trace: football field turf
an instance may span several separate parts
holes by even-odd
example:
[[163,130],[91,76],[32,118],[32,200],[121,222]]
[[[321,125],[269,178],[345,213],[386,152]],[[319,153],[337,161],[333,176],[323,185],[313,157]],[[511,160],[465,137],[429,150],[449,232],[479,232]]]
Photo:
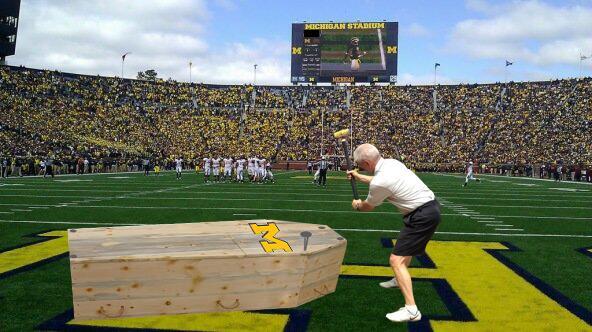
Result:
[[[0,331],[59,330],[94,330],[150,329],[218,331],[240,330],[345,331],[441,330],[592,331],[592,185],[581,183],[544,181],[496,176],[482,176],[480,183],[472,182],[463,189],[464,175],[423,173],[418,174],[434,192],[442,204],[443,220],[425,255],[413,260],[411,272],[416,300],[424,318],[420,323],[393,324],[383,316],[404,304],[398,289],[381,289],[377,283],[392,277],[388,262],[388,255],[402,225],[401,215],[387,202],[371,213],[352,212],[350,186],[341,173],[330,173],[327,188],[315,187],[306,172],[277,172],[275,184],[203,184],[202,174],[185,173],[179,182],[173,173],[164,173],[159,177],[125,173],[58,177],[54,179],[30,178],[0,180]],[[201,314],[78,322],[72,320],[72,301],[66,229],[101,226],[236,220],[244,219],[276,219],[329,225],[348,240],[347,250],[336,292],[294,309],[243,313]],[[361,185],[361,193],[366,194],[367,186]]]

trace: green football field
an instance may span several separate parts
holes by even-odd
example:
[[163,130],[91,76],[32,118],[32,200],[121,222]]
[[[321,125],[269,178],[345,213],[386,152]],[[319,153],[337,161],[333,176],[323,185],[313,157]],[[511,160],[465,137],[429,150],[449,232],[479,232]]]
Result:
[[[58,177],[54,179],[28,178],[0,180],[0,331],[52,330],[56,331],[187,330],[214,331],[404,331],[463,331],[467,330],[502,331],[592,331],[592,186],[584,183],[556,182],[496,176],[481,176],[481,183],[471,182],[467,188],[460,187],[465,178],[460,174],[418,174],[442,202],[443,220],[425,255],[413,260],[411,271],[415,296],[424,318],[419,323],[393,324],[384,315],[404,305],[398,289],[382,289],[377,284],[392,277],[387,258],[402,225],[401,215],[387,202],[369,214],[351,210],[351,190],[342,173],[330,173],[327,188],[315,187],[306,172],[276,172],[276,184],[204,184],[201,174],[185,173],[179,182],[172,173],[165,173],[158,177],[127,173]],[[329,225],[349,241],[336,292],[294,309],[216,314],[198,314],[89,321],[73,321],[72,302],[66,230],[70,228],[231,220],[272,219]],[[366,193],[368,187],[360,186],[361,192]]]

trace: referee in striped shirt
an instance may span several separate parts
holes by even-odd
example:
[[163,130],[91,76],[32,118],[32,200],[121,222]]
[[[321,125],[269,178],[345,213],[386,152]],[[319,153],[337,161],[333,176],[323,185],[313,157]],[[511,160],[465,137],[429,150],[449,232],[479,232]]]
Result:
[[317,164],[319,168],[319,177],[318,184],[326,187],[327,168],[328,170],[329,164],[323,155],[321,159]]

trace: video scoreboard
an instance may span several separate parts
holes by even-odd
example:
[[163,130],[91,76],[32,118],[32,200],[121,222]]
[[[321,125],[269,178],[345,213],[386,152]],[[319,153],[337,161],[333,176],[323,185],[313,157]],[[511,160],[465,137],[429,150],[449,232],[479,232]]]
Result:
[[292,84],[319,83],[397,83],[398,27],[398,22],[360,22],[338,23],[332,22],[328,23],[292,23],[291,76]]
[[0,65],[4,64],[5,58],[7,56],[15,55],[16,45],[16,40],[17,36],[20,7],[21,0],[0,0]]

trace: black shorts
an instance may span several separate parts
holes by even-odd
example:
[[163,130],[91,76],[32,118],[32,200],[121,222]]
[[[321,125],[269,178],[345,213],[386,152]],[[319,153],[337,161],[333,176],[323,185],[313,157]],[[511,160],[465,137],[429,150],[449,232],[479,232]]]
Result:
[[440,205],[437,200],[432,200],[415,209],[403,217],[404,226],[399,235],[393,249],[392,254],[399,256],[415,256],[424,254],[427,244],[435,232],[441,220],[440,209]]

